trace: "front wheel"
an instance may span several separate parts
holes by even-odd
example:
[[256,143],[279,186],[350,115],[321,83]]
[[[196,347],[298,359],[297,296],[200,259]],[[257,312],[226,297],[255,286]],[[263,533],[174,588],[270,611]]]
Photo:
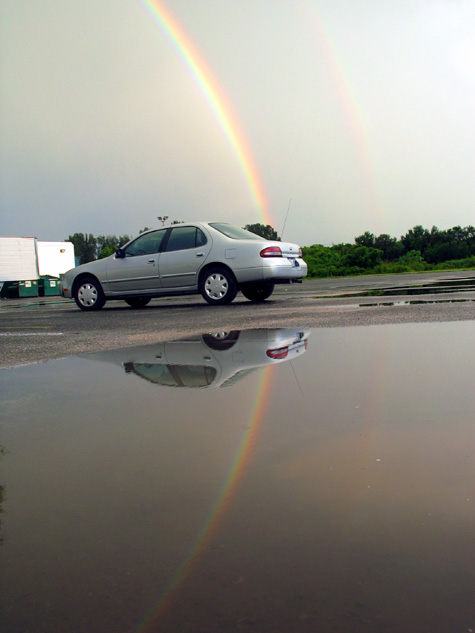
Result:
[[206,301],[213,305],[225,305],[231,303],[237,294],[237,287],[233,277],[229,270],[223,267],[216,266],[205,271],[201,277],[199,286],[201,294]]
[[106,299],[100,283],[94,278],[91,277],[82,279],[77,285],[74,292],[74,296],[77,306],[84,311],[92,311],[99,310],[104,306]]
[[135,308],[142,308],[146,306],[151,300],[151,298],[145,297],[133,297],[135,298],[131,298],[125,299],[125,301],[130,307]]
[[272,294],[274,290],[274,284],[270,283],[260,283],[256,284],[242,285],[241,290],[242,294],[248,299],[253,302],[262,302],[269,298]]

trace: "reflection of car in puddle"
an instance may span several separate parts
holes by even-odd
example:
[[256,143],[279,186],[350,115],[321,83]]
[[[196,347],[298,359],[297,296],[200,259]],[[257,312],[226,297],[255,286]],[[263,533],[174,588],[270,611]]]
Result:
[[111,362],[122,365],[128,374],[134,374],[152,383],[164,386],[196,388],[214,386],[222,387],[231,385],[264,366],[294,359],[306,351],[309,330],[281,329],[261,329],[210,333],[179,340],[91,354],[83,357]]

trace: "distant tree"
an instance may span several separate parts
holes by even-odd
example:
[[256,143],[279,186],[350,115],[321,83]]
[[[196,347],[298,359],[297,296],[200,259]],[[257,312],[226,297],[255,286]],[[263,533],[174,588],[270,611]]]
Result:
[[97,256],[99,259],[105,257],[103,253],[107,250],[108,254],[110,254],[109,251],[114,252],[118,247],[118,238],[115,236],[102,236],[97,236]]
[[74,235],[68,237],[68,241],[73,243],[74,247],[75,255],[78,259],[80,264],[86,263],[95,260],[96,258],[97,241],[92,234],[75,233]]
[[109,247],[111,246],[105,246],[99,253],[97,259],[102,259],[114,254],[117,250],[117,248]]
[[382,255],[381,251],[375,248],[359,245],[354,246],[349,244],[343,258],[342,263],[346,267],[360,270],[355,270],[352,272],[359,272],[372,268],[378,264],[381,263]]
[[108,256],[112,254],[122,245],[128,242],[131,238],[127,235],[123,235],[118,237],[114,235],[110,235],[106,236],[99,236],[97,239],[97,258],[101,259]]
[[365,232],[365,233],[359,236],[354,238],[355,244],[359,246],[372,247],[376,246],[375,245],[375,238],[374,234],[373,234],[368,231]]
[[139,234],[141,234],[149,230],[150,230],[150,228],[146,226],[147,227],[142,228],[144,229],[139,230]]
[[120,235],[118,238],[118,243],[119,247],[120,247],[131,241],[131,240],[133,236],[125,234],[124,235]]
[[317,244],[309,247],[302,247],[303,257],[308,266],[308,275],[311,277],[324,277],[337,275],[341,269],[341,253],[336,247],[329,247]]
[[399,241],[391,237],[387,234],[382,234],[375,238],[373,246],[381,251],[383,255],[383,259],[386,261],[393,261],[397,259],[403,255],[405,250],[404,245]]
[[253,224],[248,224],[243,227],[244,229],[249,231],[266,239],[276,241],[281,241],[281,239],[278,235],[277,231],[273,227],[269,225],[265,225],[258,223]]
[[175,225],[184,223],[184,221],[173,220],[171,223],[171,225]]
[[420,251],[416,250],[412,250],[402,255],[398,260],[399,263],[409,265],[418,264],[422,264],[424,261]]
[[433,240],[434,235],[437,230],[436,227],[433,227],[433,234],[426,229],[425,229],[420,225],[416,225],[406,233],[406,235],[401,237],[401,241],[405,248],[406,252],[413,251],[419,251],[423,254],[427,246],[429,246]]

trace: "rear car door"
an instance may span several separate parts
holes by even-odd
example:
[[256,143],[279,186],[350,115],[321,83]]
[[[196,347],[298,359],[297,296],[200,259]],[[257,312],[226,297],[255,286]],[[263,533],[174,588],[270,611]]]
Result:
[[165,249],[159,254],[159,271],[162,287],[170,289],[176,288],[181,289],[196,287],[198,282],[197,273],[207,258],[211,249],[211,241],[199,227],[193,226],[179,226],[172,228]]
[[162,229],[141,235],[123,249],[123,257],[111,257],[108,263],[107,270],[108,288],[111,293],[120,295],[151,294],[155,292],[161,287],[161,283],[158,272],[158,252],[167,229]]

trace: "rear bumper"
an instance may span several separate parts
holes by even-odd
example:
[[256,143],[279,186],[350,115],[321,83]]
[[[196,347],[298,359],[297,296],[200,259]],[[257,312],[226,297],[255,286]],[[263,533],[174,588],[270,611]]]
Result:
[[250,268],[241,268],[233,271],[238,283],[249,283],[266,281],[270,283],[293,283],[303,279],[307,274],[307,265],[302,259],[274,258],[263,258],[262,262],[262,266]]
[[263,271],[264,279],[278,283],[284,283],[301,280],[307,275],[307,264],[301,259],[273,258],[269,258],[264,261]]

